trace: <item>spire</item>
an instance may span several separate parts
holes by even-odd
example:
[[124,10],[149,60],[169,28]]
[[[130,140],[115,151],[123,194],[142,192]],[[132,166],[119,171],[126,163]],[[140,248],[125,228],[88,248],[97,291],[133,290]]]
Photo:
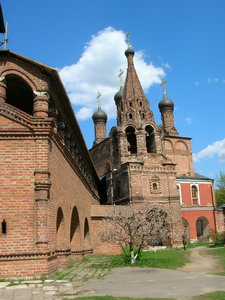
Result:
[[133,98],[144,97],[144,93],[142,88],[138,77],[135,69],[133,59],[135,52],[128,44],[128,47],[126,51],[125,52],[126,58],[127,56],[128,67],[127,72],[124,89],[124,98]]

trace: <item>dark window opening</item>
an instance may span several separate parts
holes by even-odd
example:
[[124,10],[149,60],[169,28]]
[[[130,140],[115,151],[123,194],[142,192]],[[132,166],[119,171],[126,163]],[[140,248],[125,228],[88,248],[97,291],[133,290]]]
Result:
[[145,114],[142,114],[142,119],[145,119]]
[[131,118],[133,117],[131,113],[129,115],[129,119],[133,119]]
[[146,131],[146,144],[147,152],[150,153],[156,153],[155,138],[154,131],[153,127],[152,127],[148,125],[148,127],[147,125],[145,129]]
[[2,224],[2,234],[6,234],[7,232],[7,228],[5,219],[3,219],[1,226]]
[[129,102],[129,106],[132,107],[132,102]]
[[6,83],[7,87],[6,94],[6,102],[11,105],[12,105],[21,110],[31,115],[32,115],[33,111],[33,92],[31,88],[23,79],[18,76],[14,75],[7,75],[6,78]]
[[157,183],[153,183],[153,190],[157,190]]
[[128,151],[131,153],[129,154],[133,154],[137,153],[137,143],[136,139],[135,130],[133,127],[129,126],[130,127],[127,127],[125,132],[126,132],[127,139],[128,143]]
[[139,106],[142,106],[142,102],[138,103],[141,105]]

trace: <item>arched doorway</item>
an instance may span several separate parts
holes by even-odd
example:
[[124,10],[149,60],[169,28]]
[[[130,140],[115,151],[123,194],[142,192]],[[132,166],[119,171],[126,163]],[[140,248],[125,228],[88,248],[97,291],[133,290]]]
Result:
[[56,225],[56,236],[57,246],[57,250],[62,250],[66,248],[66,237],[65,228],[64,217],[63,212],[61,207],[59,207],[57,212]]
[[8,74],[10,75],[6,75],[6,83],[7,87],[6,94],[6,102],[27,113],[31,115],[32,115],[33,111],[33,92],[31,88],[24,79],[21,78],[21,77],[14,74]]
[[80,249],[81,243],[80,227],[80,223],[79,218],[78,211],[76,207],[74,207],[72,213],[71,219],[70,236],[71,249],[72,251]]
[[208,238],[209,234],[209,224],[208,220],[204,217],[201,217],[197,219],[196,224],[197,238],[204,237],[204,238]]

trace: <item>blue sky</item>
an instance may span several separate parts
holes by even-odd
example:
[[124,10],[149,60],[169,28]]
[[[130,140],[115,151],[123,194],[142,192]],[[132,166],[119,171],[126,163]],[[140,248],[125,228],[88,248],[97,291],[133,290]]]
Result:
[[131,43],[136,52],[135,59],[135,65],[144,88],[157,124],[161,123],[158,103],[162,98],[162,87],[158,84],[164,73],[168,82],[167,87],[168,96],[175,102],[175,125],[181,136],[192,137],[192,147],[195,159],[195,171],[213,178],[225,169],[225,132],[224,128],[225,112],[224,106],[225,100],[225,1],[221,0],[210,1],[206,0],[163,0],[159,1],[149,0],[89,0],[83,1],[75,0],[1,0],[5,21],[9,21],[9,38],[8,49],[50,66],[58,69],[72,102],[88,147],[92,146],[94,135],[91,114],[97,106],[96,96],[99,89],[102,94],[101,102],[103,109],[109,113],[108,130],[116,123],[113,96],[119,87],[118,73],[120,68],[126,69],[126,58],[123,53],[126,47],[124,38],[126,32],[130,32]]

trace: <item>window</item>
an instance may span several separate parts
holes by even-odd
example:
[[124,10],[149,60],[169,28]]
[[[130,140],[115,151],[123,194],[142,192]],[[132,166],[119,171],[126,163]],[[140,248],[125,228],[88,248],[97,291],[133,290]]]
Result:
[[128,127],[127,127],[125,131],[127,137],[128,147],[128,151],[131,153],[129,154],[133,154],[137,153],[137,143],[136,138],[135,131],[134,127],[130,126]]
[[154,130],[152,126],[148,125],[145,129],[146,133],[146,144],[147,152],[150,153],[156,153],[155,138],[154,134]]
[[198,187],[196,185],[192,185],[191,188],[191,193],[193,205],[199,205],[198,196]]
[[131,113],[129,113],[129,119],[132,119],[133,117]]
[[6,234],[7,232],[6,222],[4,218],[1,224],[2,226],[2,234]]
[[152,186],[153,186],[153,190],[156,191],[157,189],[157,183],[153,183]]
[[153,194],[160,194],[161,192],[160,178],[157,176],[156,175],[152,176],[149,180],[150,186],[150,193]]

